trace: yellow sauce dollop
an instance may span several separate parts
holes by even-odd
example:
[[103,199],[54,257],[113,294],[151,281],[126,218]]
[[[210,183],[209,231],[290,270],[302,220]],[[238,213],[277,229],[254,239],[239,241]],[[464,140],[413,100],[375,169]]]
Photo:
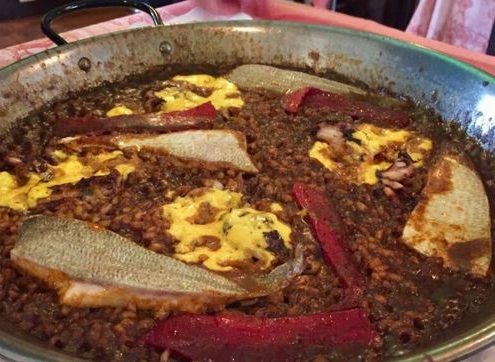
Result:
[[129,108],[123,105],[118,105],[106,112],[107,117],[111,117],[123,115],[131,115],[135,113]]
[[[68,184],[75,184],[83,179],[98,176],[109,175],[110,169],[104,165],[107,162],[113,160],[122,155],[121,151],[108,152],[92,156],[88,156],[85,163],[77,155],[67,155],[61,151],[55,151],[52,155],[60,161],[58,165],[49,167],[50,178],[45,182],[40,174],[31,173],[26,184],[21,187],[18,183],[15,176],[7,172],[0,172],[0,206],[7,207],[19,211],[23,211],[36,206],[38,200],[51,196],[53,186]],[[135,170],[135,166],[130,163],[124,162],[113,167],[126,179],[127,175]]]
[[[431,140],[427,138],[418,136],[414,132],[403,130],[381,128],[370,124],[361,124],[352,134],[352,139],[345,141],[352,155],[346,155],[345,160],[341,160],[334,153],[331,145],[320,141],[315,142],[309,152],[309,156],[319,161],[323,166],[332,171],[337,172],[347,178],[352,182],[360,184],[368,184],[372,185],[378,183],[377,171],[382,171],[389,168],[398,156],[399,151],[406,151],[411,158],[415,167],[422,167],[424,158],[428,155],[432,148],[433,144]],[[385,160],[374,158],[381,153],[385,156]]]
[[195,93],[191,90],[187,90],[180,86],[175,86],[167,87],[160,91],[154,94],[165,101],[161,111],[167,112],[187,110],[210,101],[217,110],[230,107],[241,108],[244,104],[239,91],[236,85],[221,77],[216,78],[205,74],[195,74],[197,75],[177,76],[173,77],[171,81],[188,83],[199,87],[210,88],[212,91],[210,95],[206,97]]
[[[257,211],[242,201],[242,194],[226,190],[208,188],[184,197],[179,197],[172,203],[163,206],[164,217],[171,222],[168,232],[178,240],[175,249],[174,257],[187,263],[202,263],[206,268],[217,271],[229,271],[233,269],[232,264],[245,262],[253,263],[254,258],[262,270],[270,267],[275,258],[274,252],[267,250],[268,245],[265,237],[265,233],[277,231],[286,248],[291,249],[290,235],[291,231],[290,227],[278,220],[277,216],[271,212]],[[209,208],[210,218],[204,222],[195,218],[201,206]],[[203,242],[207,240],[214,241],[214,247],[208,246]],[[281,205],[275,203],[272,208],[278,211],[282,209]]]

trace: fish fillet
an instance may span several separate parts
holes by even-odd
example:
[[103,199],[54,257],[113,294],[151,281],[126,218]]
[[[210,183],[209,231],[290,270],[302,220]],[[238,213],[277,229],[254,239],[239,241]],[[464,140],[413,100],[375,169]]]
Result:
[[227,130],[192,130],[152,136],[134,136],[126,135],[113,137],[110,141],[120,148],[134,147],[141,148],[150,148],[164,151],[178,157],[231,165],[240,170],[252,173],[259,172],[250,159],[246,149],[246,143],[244,135],[239,132]]
[[240,88],[253,89],[264,89],[278,93],[284,93],[306,87],[312,87],[339,94],[355,93],[356,94],[365,94],[366,92],[361,89],[342,83],[297,71],[287,70],[265,65],[253,64],[247,64],[239,66],[231,71],[225,77]]
[[442,152],[438,159],[429,170],[427,183],[422,192],[422,197],[410,216],[403,231],[402,240],[408,245],[424,255],[438,257],[443,260],[444,265],[455,270],[463,270],[475,275],[485,276],[489,270],[492,252],[492,243],[490,229],[491,225],[488,199],[481,180],[469,161],[465,156],[451,152]]
[[269,294],[284,286],[289,279],[303,271],[302,251],[293,260],[274,269],[270,274],[234,280],[199,267],[185,264],[170,257],[153,252],[113,232],[98,228],[82,221],[44,216],[36,216],[26,220],[22,225],[17,242],[11,252],[11,259],[21,268],[38,278],[42,279],[58,291],[61,303],[73,306],[84,307],[125,306],[133,302],[139,309],[157,309],[177,311],[200,312],[216,308],[233,301]]

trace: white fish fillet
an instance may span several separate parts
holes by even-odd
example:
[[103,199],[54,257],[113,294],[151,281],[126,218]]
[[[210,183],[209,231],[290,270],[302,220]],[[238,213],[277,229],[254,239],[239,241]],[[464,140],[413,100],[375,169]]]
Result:
[[465,156],[452,153],[443,154],[429,170],[427,183],[422,192],[422,198],[411,214],[403,231],[402,240],[408,245],[424,255],[439,257],[443,260],[444,265],[455,270],[462,270],[480,276],[485,276],[490,268],[492,249],[490,212],[488,200],[482,181]]
[[240,132],[228,130],[192,130],[188,131],[178,132],[158,135],[146,135],[136,136],[126,135],[113,137],[111,141],[120,148],[134,147],[141,148],[150,148],[164,151],[178,157],[216,163],[227,164],[246,172],[254,173],[258,172],[257,168],[252,162],[246,150],[246,143],[244,135]]
[[125,306],[132,302],[140,309],[157,308],[164,310],[198,312],[217,308],[229,302],[268,294],[283,287],[290,278],[302,272],[303,267],[302,252],[291,261],[276,268],[268,275],[249,277],[239,282],[199,267],[185,264],[170,257],[153,252],[113,232],[95,227],[82,221],[43,216],[36,216],[24,221],[15,247],[11,250],[11,258],[17,265],[31,274],[43,280],[58,290],[61,303],[79,307]]

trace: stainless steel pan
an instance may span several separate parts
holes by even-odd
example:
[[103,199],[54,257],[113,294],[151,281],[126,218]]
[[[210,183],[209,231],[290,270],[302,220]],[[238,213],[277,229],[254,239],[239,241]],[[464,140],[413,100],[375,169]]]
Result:
[[[0,134],[8,129],[16,120],[21,119],[48,103],[66,97],[69,92],[83,91],[105,82],[114,82],[152,69],[187,64],[192,65],[233,66],[245,63],[260,63],[299,68],[319,73],[331,70],[351,79],[363,82],[372,88],[386,88],[397,94],[407,96],[425,106],[433,108],[448,122],[457,122],[487,150],[495,153],[495,78],[469,65],[422,47],[381,36],[337,28],[282,22],[258,21],[222,22],[150,27],[120,32],[83,40],[55,48],[30,57],[0,70]],[[438,360],[443,361],[457,359],[479,350],[495,341],[495,290],[481,311],[466,316],[460,324],[446,331],[442,337],[426,348],[398,358],[405,361]],[[4,321],[0,321],[0,355],[16,360],[66,361],[70,357],[52,349],[15,329]]]

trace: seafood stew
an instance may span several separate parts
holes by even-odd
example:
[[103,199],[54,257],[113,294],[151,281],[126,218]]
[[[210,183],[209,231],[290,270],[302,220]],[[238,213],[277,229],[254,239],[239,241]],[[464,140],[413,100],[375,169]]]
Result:
[[378,360],[398,356],[428,343],[461,320],[469,310],[481,307],[486,292],[491,289],[492,222],[488,195],[493,195],[492,158],[458,130],[447,130],[435,116],[406,102],[367,92],[353,86],[301,73],[256,65],[244,65],[223,74],[183,73],[129,81],[118,86],[106,86],[55,104],[10,129],[0,147],[0,313],[12,323],[54,347],[78,357],[100,360],[283,360]]

